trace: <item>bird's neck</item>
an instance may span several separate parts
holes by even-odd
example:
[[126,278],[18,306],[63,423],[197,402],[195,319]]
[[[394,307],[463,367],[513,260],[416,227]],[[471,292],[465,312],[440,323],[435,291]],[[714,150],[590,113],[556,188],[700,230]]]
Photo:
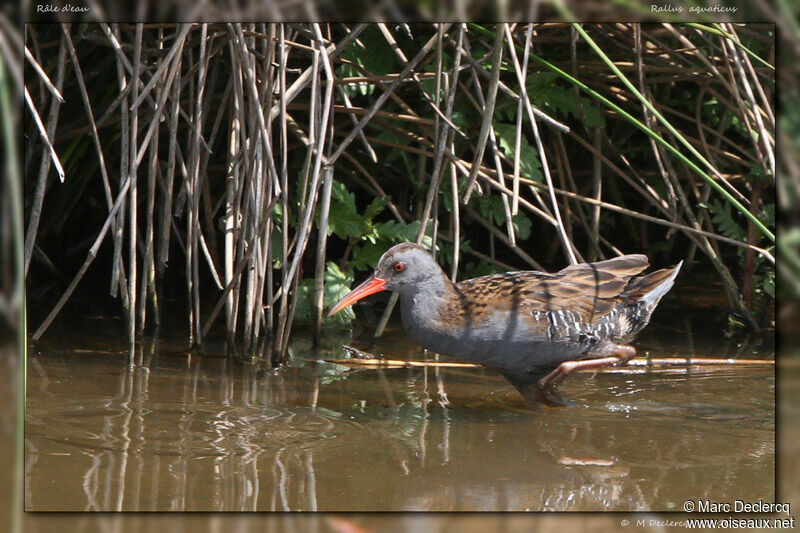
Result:
[[440,268],[430,276],[418,283],[406,286],[400,292],[401,306],[403,322],[406,329],[425,328],[440,320],[440,312],[451,298],[455,298],[457,294],[453,284]]

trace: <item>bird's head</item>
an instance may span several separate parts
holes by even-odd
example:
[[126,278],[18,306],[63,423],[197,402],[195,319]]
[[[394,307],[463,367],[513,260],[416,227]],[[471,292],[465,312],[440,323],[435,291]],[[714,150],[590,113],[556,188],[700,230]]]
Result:
[[434,278],[443,276],[441,269],[428,251],[421,246],[413,243],[401,243],[391,248],[384,253],[372,275],[365,281],[350,292],[330,310],[328,317],[333,315],[364,297],[386,290],[403,293],[418,290],[426,285],[428,281]]

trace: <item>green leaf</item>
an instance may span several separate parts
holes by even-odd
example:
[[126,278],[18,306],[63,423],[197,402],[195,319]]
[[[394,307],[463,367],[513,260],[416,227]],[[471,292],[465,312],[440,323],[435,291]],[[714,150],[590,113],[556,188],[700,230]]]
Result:
[[462,279],[468,279],[502,272],[503,270],[489,263],[482,261],[468,261],[463,267]]
[[[406,152],[395,147],[387,147],[385,152],[380,158],[385,166],[389,166],[399,158],[402,158],[406,167],[406,172],[413,172],[415,169],[415,165],[413,168],[409,166],[409,162],[405,158]],[[407,144],[408,138],[392,130],[384,128],[381,128],[376,136],[379,140],[398,145],[403,146]]]
[[[422,80],[421,85],[424,91],[429,95],[431,99],[435,100],[436,88],[437,80],[434,78]],[[443,73],[449,73],[452,71],[453,63],[453,58],[450,53],[446,51],[442,51],[442,63],[441,68]],[[433,60],[424,65],[423,71],[427,73],[435,73],[437,70],[437,61]],[[445,88],[444,84],[440,84],[439,98],[443,101],[446,97]]]
[[524,213],[519,213],[516,215],[512,216],[512,223],[515,233],[517,241],[523,241],[529,238],[531,234],[532,222]]
[[[543,182],[543,176],[538,151],[532,146],[528,142],[524,135],[521,137],[520,150],[520,175],[528,179],[541,183]],[[513,160],[515,156],[516,127],[510,124],[496,123],[494,129],[500,147],[509,159]]]
[[771,269],[768,269],[765,274],[761,285],[764,292],[774,299],[775,297],[775,271]]
[[[407,224],[399,223],[393,220],[388,222],[377,223],[373,226],[375,238],[374,243],[366,242],[353,248],[352,257],[350,264],[355,270],[369,270],[373,269],[384,252],[393,245],[403,242],[414,242],[419,228],[419,220]],[[422,241],[422,246],[430,248],[433,240],[426,234]],[[429,230],[432,223],[429,221]]]
[[271,239],[272,244],[271,249],[271,257],[273,264],[273,268],[278,269],[283,268],[283,258],[282,235],[282,228],[276,224],[272,228]]
[[777,206],[773,203],[763,205],[758,215],[759,220],[761,220],[766,226],[771,227],[775,227],[775,207]]
[[376,265],[381,256],[385,252],[386,247],[380,245],[381,241],[380,240],[373,244],[364,245],[354,247],[352,253],[352,257],[349,264],[356,270],[372,270]]
[[[326,265],[323,299],[323,308],[328,309],[334,305],[349,292],[353,282],[352,274],[341,270],[335,263],[329,261]],[[294,321],[301,324],[309,324],[313,322],[313,296],[314,278],[308,278],[301,281],[297,288],[297,302]],[[348,325],[355,319],[355,314],[351,306],[330,317],[323,318],[323,324],[330,325],[330,324],[344,326]]]
[[527,94],[533,105],[554,115],[563,117],[569,115],[584,122],[587,128],[603,128],[605,124],[604,116],[599,108],[595,106],[593,100],[581,95],[576,95],[573,90],[559,83],[560,77],[554,72],[535,72],[529,75],[526,81]]
[[363,214],[363,218],[371,222],[385,207],[389,201],[389,197],[376,197],[365,210]]
[[[349,97],[367,96],[372,94],[376,86],[365,81],[354,83],[349,83],[342,86]],[[337,78],[348,78],[361,76],[362,74],[355,66],[346,63],[339,66],[336,70]]]
[[357,40],[364,44],[363,49],[354,42],[348,49],[352,55],[347,57],[356,61],[369,72],[376,75],[384,75],[395,71],[396,67],[396,56],[380,30],[374,25],[370,25],[360,34]]
[[373,225],[373,219],[382,212],[389,200],[387,197],[376,197],[366,208],[362,214],[358,213],[355,200],[355,195],[351,192],[340,182],[334,181],[332,185],[328,235],[334,234],[346,240],[354,239],[361,240],[368,240],[374,244],[377,237],[376,231]]
[[712,222],[724,236],[736,240],[743,242],[746,240],[746,231],[744,227],[733,218],[730,203],[723,203],[719,200],[714,200],[712,204],[704,204],[713,215]]
[[332,185],[328,235],[335,234],[343,239],[356,238],[360,239],[369,229],[366,225],[362,216],[357,213],[355,202],[355,195],[347,190],[344,184],[335,180]]
[[[380,31],[376,26],[369,26],[342,52],[341,57],[362,68],[372,75],[383,75],[393,72],[396,67],[396,56]],[[349,84],[344,87],[349,96],[362,96],[371,95],[375,89],[375,84],[364,82]],[[345,63],[336,69],[338,77],[354,77],[364,75],[353,65]]]
[[475,124],[479,115],[475,114],[476,113],[465,112],[461,110],[454,110],[451,119],[452,121],[460,130],[465,132],[470,130]]
[[[502,199],[499,195],[485,196],[475,196],[470,199],[470,205],[478,210],[481,215],[494,225],[499,226],[505,231],[506,225],[506,214]],[[526,240],[531,236],[532,222],[523,212],[516,215],[512,216],[512,223],[515,233],[517,240]]]

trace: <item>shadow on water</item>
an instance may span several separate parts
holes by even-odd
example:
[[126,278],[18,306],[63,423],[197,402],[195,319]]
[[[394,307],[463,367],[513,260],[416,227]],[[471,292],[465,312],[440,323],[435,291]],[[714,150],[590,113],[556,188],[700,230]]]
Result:
[[[574,405],[557,409],[529,406],[503,378],[476,368],[354,368],[323,361],[341,357],[342,339],[327,338],[328,348],[313,353],[309,338],[298,334],[291,345],[292,365],[278,372],[208,353],[190,353],[165,340],[142,342],[131,365],[126,347],[104,336],[103,323],[77,333],[78,342],[68,335],[34,345],[29,356],[25,472],[26,510],[628,510],[677,511],[685,500],[714,497],[715,501],[774,501],[775,495],[774,367],[770,366],[737,366],[709,371],[681,368],[655,369],[633,373],[581,373],[566,380],[561,389]],[[653,324],[637,340],[641,355],[773,358],[773,346],[714,334],[702,316],[662,310],[660,323]],[[398,330],[390,330],[371,351],[393,359],[419,359],[427,357]],[[345,341],[366,347],[367,333]]]

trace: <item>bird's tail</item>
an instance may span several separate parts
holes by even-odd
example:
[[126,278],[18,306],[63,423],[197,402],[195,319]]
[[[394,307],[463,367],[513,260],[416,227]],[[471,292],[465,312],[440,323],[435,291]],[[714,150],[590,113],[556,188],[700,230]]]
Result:
[[626,291],[630,298],[640,301],[648,305],[655,305],[672,287],[682,265],[682,260],[675,267],[668,269],[662,269],[637,279],[633,281]]

